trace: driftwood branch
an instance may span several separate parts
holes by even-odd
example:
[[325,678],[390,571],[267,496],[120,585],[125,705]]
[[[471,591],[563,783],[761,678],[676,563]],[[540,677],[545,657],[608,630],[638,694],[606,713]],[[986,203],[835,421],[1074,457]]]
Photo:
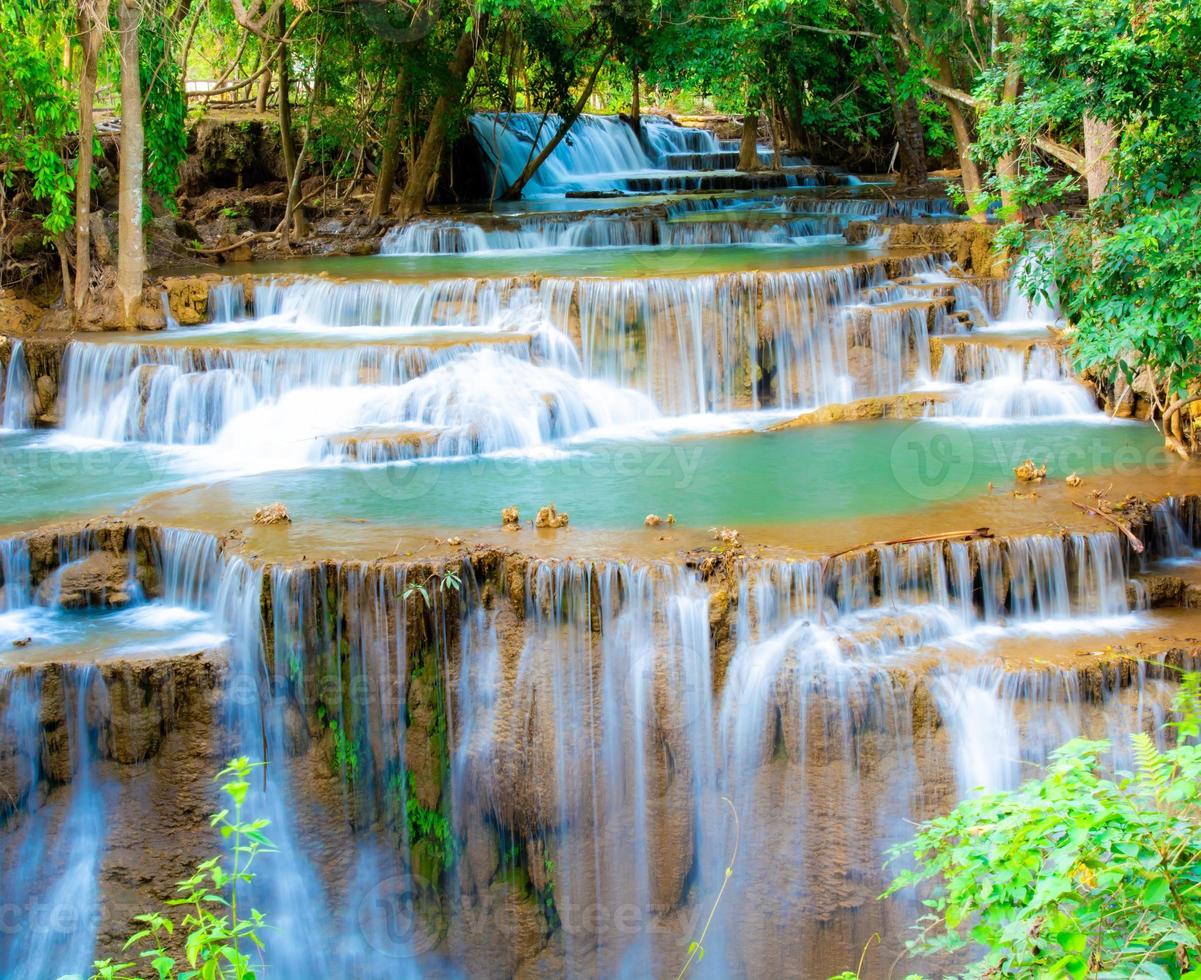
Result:
[[988,526],[974,529],[938,533],[871,542],[844,549],[826,556],[822,559],[823,567],[835,559],[857,551],[874,548],[945,541],[971,540],[992,538],[993,534]]
[[1141,540],[1131,531],[1129,527],[1111,515],[1097,509],[1073,500],[1073,505],[1083,511],[1106,521],[1111,524],[1125,535],[1134,551],[1141,554],[1144,550],[1144,546]]

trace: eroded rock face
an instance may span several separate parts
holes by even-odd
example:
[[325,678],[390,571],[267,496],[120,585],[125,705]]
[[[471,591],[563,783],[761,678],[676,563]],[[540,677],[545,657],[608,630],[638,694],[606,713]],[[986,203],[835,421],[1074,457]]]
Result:
[[1007,260],[1005,256],[995,254],[992,245],[996,230],[994,226],[969,221],[910,223],[887,218],[876,221],[851,221],[844,233],[849,244],[861,244],[887,230],[889,247],[902,248],[917,248],[947,253],[962,272],[980,276],[997,276],[1005,274]]
[[44,605],[58,605],[68,609],[80,609],[95,606],[118,608],[130,602],[129,584],[131,570],[128,558],[121,555],[99,550],[84,558],[66,565],[44,580],[38,591],[38,601]]

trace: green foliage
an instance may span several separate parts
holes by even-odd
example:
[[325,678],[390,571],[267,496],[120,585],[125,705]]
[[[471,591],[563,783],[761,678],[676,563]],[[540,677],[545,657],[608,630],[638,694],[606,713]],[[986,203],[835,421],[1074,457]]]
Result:
[[174,55],[175,31],[172,19],[155,5],[148,3],[144,9],[139,32],[139,73],[143,100],[145,151],[144,185],[147,190],[160,196],[169,210],[175,211],[174,194],[179,182],[179,169],[186,156],[186,106],[181,69]]
[[324,705],[319,705],[317,709],[318,721],[323,723],[332,736],[334,753],[333,762],[336,772],[351,782],[357,777],[360,763],[358,746],[355,740],[335,718],[329,716]]
[[[209,825],[219,829],[222,839],[229,843],[229,867],[221,856],[201,861],[193,875],[177,885],[178,896],[165,904],[184,911],[178,924],[166,910],[134,916],[141,927],[125,942],[123,950],[141,946],[137,961],[97,960],[91,980],[138,980],[149,975],[162,980],[254,980],[265,947],[260,934],[267,927],[263,914],[252,908],[247,915],[239,911],[239,886],[248,886],[256,876],[252,868],[258,856],[276,849],[264,833],[269,822],[263,818],[244,820],[243,809],[254,771],[264,765],[242,757],[231,760],[216,778],[224,780],[220,789],[229,799],[229,805],[211,816]],[[165,947],[178,928],[187,932],[184,950],[186,969],[181,969]],[[138,968],[139,960],[153,972]]]
[[914,952],[958,951],[975,958],[963,976],[1033,978],[1135,977],[1201,979],[1201,751],[1197,741],[1201,718],[1201,676],[1186,675],[1176,701],[1175,747],[1161,752],[1145,733],[1132,735],[1136,773],[1107,773],[1102,759],[1111,747],[1106,741],[1073,740],[1053,754],[1044,776],[1013,791],[988,794],[963,802],[948,815],[921,824],[915,839],[894,849],[894,857],[912,858],[914,867],[899,874],[885,895],[918,885],[930,889],[918,939],[909,944]]
[[429,576],[425,581],[409,583],[404,590],[403,597],[406,601],[419,596],[427,609],[431,606],[431,595],[430,586],[436,582],[438,591],[442,593],[453,592],[458,593],[461,589],[461,578],[457,572],[450,568],[444,569],[442,573]]
[[[1013,204],[1004,217],[1069,205],[1067,210],[1047,217],[1045,233],[1033,240],[1021,225],[1007,231],[1003,243],[1023,247],[1035,242],[1046,260],[1043,273],[1026,282],[1030,292],[1057,290],[1065,315],[1075,329],[1074,350],[1078,363],[1112,377],[1149,368],[1172,396],[1181,396],[1198,375],[1197,343],[1201,333],[1201,281],[1197,276],[1201,207],[1201,6],[1190,0],[1166,0],[1150,5],[1127,0],[998,0],[997,9],[1006,20],[1012,39],[1003,46],[1008,64],[983,74],[976,94],[980,99],[978,157],[987,162],[1009,153],[1018,164],[1017,175],[992,174],[988,180],[995,196],[1007,195]],[[1105,192],[1084,210],[1072,207],[1080,199],[1084,182],[1040,149],[1039,139],[1080,146],[1085,113],[1113,127],[1118,142],[1107,158],[1113,173]],[[1002,95],[1005,70],[1017,71],[1023,81],[1020,95],[1007,101]]]
[[406,768],[402,778],[398,775],[393,778],[392,789],[403,805],[408,843],[411,850],[421,845],[425,847],[432,864],[441,872],[452,866],[457,859],[461,846],[447,817],[439,810],[423,806],[416,795],[414,771]]
[[48,236],[59,235],[72,225],[74,177],[67,155],[67,140],[78,127],[77,113],[61,58],[69,8],[54,0],[8,0],[0,5],[0,69],[5,79],[0,88],[0,179],[11,188],[23,172],[32,180],[32,197],[48,209],[38,216]]
[[1076,328],[1074,350],[1080,365],[1116,369],[1130,379],[1141,367],[1149,367],[1166,386],[1170,395],[1180,398],[1201,374],[1201,275],[1201,193],[1201,189],[1178,200],[1131,207],[1123,222],[1107,234],[1090,237],[1091,226],[1060,217],[1050,224],[1057,245],[1056,260],[1050,272],[1061,285],[1065,309]]

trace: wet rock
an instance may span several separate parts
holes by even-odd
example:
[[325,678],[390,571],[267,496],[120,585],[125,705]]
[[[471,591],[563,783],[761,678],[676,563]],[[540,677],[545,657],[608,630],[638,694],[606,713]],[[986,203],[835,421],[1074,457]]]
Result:
[[1143,576],[1139,579],[1145,590],[1144,594],[1150,606],[1154,608],[1182,605],[1185,596],[1186,582],[1178,576],[1164,575]]
[[276,502],[256,510],[253,519],[253,523],[258,526],[268,526],[291,523],[290,515],[285,505],[280,502]]
[[38,601],[45,605],[57,604],[67,609],[77,609],[97,606],[120,607],[128,604],[130,597],[125,587],[130,573],[129,559],[125,556],[108,552],[95,552],[81,560],[69,563],[44,580],[38,590]]
[[1083,483],[1082,479],[1074,472],[1068,476],[1065,481],[1068,486],[1073,488],[1078,487]]
[[502,528],[509,530],[520,530],[520,517],[518,508],[515,505],[501,509],[501,520]]
[[9,290],[0,290],[0,332],[13,332],[23,334],[34,331],[41,322],[44,312],[41,308],[27,299],[19,298]]
[[1047,471],[1046,465],[1038,466],[1030,459],[1028,459],[1013,470],[1016,479],[1022,482],[1040,482],[1045,479]]
[[535,519],[535,527],[542,529],[554,529],[567,527],[569,523],[569,516],[565,513],[559,513],[553,503],[543,507],[539,510]]
[[166,294],[168,306],[173,319],[182,326],[198,325],[207,321],[209,315],[208,306],[209,289],[214,277],[189,277],[185,278],[169,278],[161,281],[162,291]]
[[741,547],[739,532],[735,529],[724,527],[715,527],[710,529],[710,533],[714,540],[718,542],[722,548],[737,549]]
[[769,426],[769,431],[836,423],[891,418],[916,418],[925,416],[931,407],[945,401],[945,395],[935,392],[911,392],[891,397],[867,398],[848,403],[827,405],[789,420]]

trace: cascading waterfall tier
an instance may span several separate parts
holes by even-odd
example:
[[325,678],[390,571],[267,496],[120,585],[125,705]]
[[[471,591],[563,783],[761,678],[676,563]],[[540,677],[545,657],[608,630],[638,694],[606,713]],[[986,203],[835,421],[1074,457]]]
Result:
[[[707,130],[679,126],[659,116],[642,117],[641,136],[622,117],[584,114],[576,119],[568,133],[537,170],[527,186],[527,195],[563,194],[570,191],[617,190],[653,192],[716,189],[745,184],[720,180],[720,175],[702,173],[724,168],[738,144],[719,140]],[[469,119],[474,135],[492,165],[498,169],[498,192],[515,183],[529,161],[535,158],[559,130],[562,120],[556,113],[476,113]],[[795,186],[800,182],[795,175],[776,175],[745,186]],[[699,171],[684,175],[683,170]],[[804,162],[790,159],[789,164]]]
[[[230,348],[75,342],[67,346],[62,392],[64,428],[94,439],[214,447],[227,466],[256,468],[301,465],[331,458],[371,461],[534,448],[596,429],[652,421],[659,416],[762,407],[803,410],[860,397],[894,394],[929,373],[926,307],[874,308],[863,300],[886,281],[881,262],[827,269],[636,279],[449,280],[415,284],[385,282],[267,281],[254,288],[254,318],[243,322],[263,331],[320,322],[324,338],[336,341],[340,328],[353,327],[392,338],[407,330],[446,331],[447,345],[373,344]],[[455,329],[474,330],[479,339],[455,342]],[[929,260],[906,261],[919,269]]]
[[[401,956],[416,967],[448,961],[473,975],[512,975],[552,949],[562,975],[670,974],[722,879],[732,843],[732,804],[741,828],[736,874],[706,945],[706,961],[735,973],[762,959],[821,975],[858,952],[863,928],[900,936],[912,909],[876,905],[882,849],[909,831],[906,821],[935,812],[979,787],[1008,787],[1065,737],[1152,728],[1163,719],[1176,660],[1125,658],[1013,669],[989,654],[1004,638],[1127,628],[1142,612],[1127,581],[1133,559],[1122,535],[1112,531],[872,546],[823,560],[734,559],[709,572],[683,563],[530,559],[504,552],[480,552],[448,565],[350,561],[262,565],[230,553],[215,537],[194,531],[112,528],[94,542],[133,540],[163,602],[207,612],[223,635],[227,667],[213,700],[225,752],[266,753],[272,764],[250,792],[251,812],[268,817],[277,847],[251,891],[272,925],[270,971],[291,977],[376,976]],[[36,671],[0,681],[0,759],[19,758],[35,784],[37,751]],[[1196,538],[1196,501],[1158,503],[1136,528],[1149,560],[1181,558]],[[114,814],[140,791],[108,790],[95,767],[64,769],[46,813]],[[5,595],[31,595],[29,547],[0,546]],[[69,858],[95,881],[106,838],[78,832]],[[61,568],[76,562],[86,541],[66,536],[49,552]],[[16,793],[22,827],[40,820],[27,793]],[[127,823],[108,822],[109,847],[126,848]],[[767,924],[790,923],[786,941],[766,942]],[[499,951],[496,938],[514,913],[521,924]],[[401,911],[412,928],[391,929]],[[869,869],[850,881],[845,867]]]
[[836,216],[791,217],[781,214],[772,221],[672,221],[664,218],[618,212],[612,215],[535,215],[502,223],[492,218],[490,228],[468,220],[441,219],[410,222],[390,230],[381,242],[380,254],[456,254],[524,250],[661,246],[678,247],[749,244],[760,245],[792,245],[842,232],[842,225]]
[[937,381],[947,384],[964,384],[948,403],[939,407],[939,413],[958,417],[985,420],[1079,418],[1098,417],[1099,411],[1095,397],[1075,379],[1066,353],[1052,342],[1039,342],[1010,346],[964,341],[945,341]]

